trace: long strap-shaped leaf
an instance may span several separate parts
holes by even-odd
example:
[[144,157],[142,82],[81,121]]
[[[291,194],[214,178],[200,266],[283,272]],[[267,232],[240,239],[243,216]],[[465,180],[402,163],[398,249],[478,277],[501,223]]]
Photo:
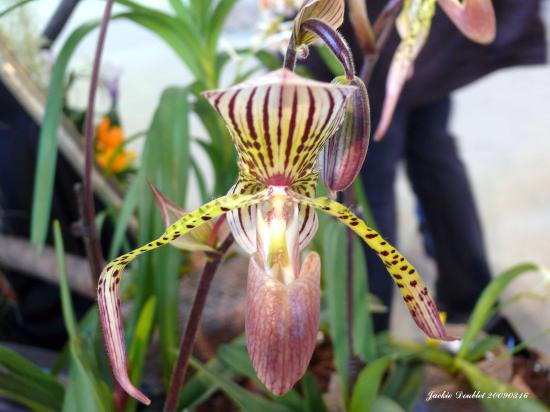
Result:
[[429,336],[435,339],[446,340],[454,340],[458,339],[448,335],[441,321],[435,304],[427,288],[413,265],[378,233],[342,204],[325,197],[312,199],[293,193],[292,196],[297,202],[317,208],[337,218],[349,227],[364,240],[370,248],[374,250],[383,261],[390,275],[397,285],[410,312],[417,325]]
[[269,195],[269,191],[265,190],[253,195],[244,195],[240,194],[228,195],[209,202],[193,212],[185,216],[168,228],[161,237],[139,248],[129,252],[115,259],[106,266],[101,274],[98,287],[98,304],[105,342],[115,378],[127,393],[141,402],[146,404],[150,403],[149,399],[132,384],[128,376],[126,354],[123,329],[123,324],[120,312],[120,301],[118,295],[119,284],[125,267],[139,255],[167,244],[198,226],[231,210],[256,204],[266,199]]

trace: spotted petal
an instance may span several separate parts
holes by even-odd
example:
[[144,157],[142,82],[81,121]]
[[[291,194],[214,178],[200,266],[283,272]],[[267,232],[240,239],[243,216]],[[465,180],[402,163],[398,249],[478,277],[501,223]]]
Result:
[[122,318],[120,312],[120,303],[118,295],[119,284],[125,267],[138,256],[142,254],[172,242],[189,231],[235,208],[244,207],[264,201],[269,196],[269,190],[252,195],[227,195],[204,205],[195,211],[186,215],[171,226],[166,231],[161,237],[139,248],[120,256],[108,264],[101,273],[98,286],[98,305],[103,334],[114,377],[125,391],[131,396],[143,403],[150,404],[149,399],[133,385],[128,376],[126,354]]
[[353,214],[349,209],[337,202],[327,198],[320,198],[312,199],[294,194],[294,198],[298,203],[306,204],[321,210],[337,218],[360,236],[370,248],[374,250],[385,265],[387,270],[398,287],[409,310],[416,324],[431,338],[442,340],[455,340],[458,339],[448,335],[440,319],[439,313],[431,296],[418,273],[411,263],[373,229],[368,227],[366,223]]
[[403,10],[397,21],[397,25],[398,31],[402,39],[395,53],[391,64],[386,82],[386,93],[380,122],[374,135],[375,140],[379,140],[384,136],[388,129],[399,98],[405,82],[412,76],[413,70],[413,63],[425,43],[430,31],[432,19],[435,11],[435,0],[406,0]]
[[491,0],[438,0],[438,3],[461,32],[472,41],[483,44],[488,44],[492,42],[496,35],[496,20],[493,5]]
[[291,185],[296,181],[312,173],[315,168],[317,155],[327,140],[341,124],[343,117],[343,106],[355,87],[330,84],[305,79],[287,70],[283,69],[268,74],[255,80],[226,89],[206,92],[205,96],[223,118],[232,137],[238,153],[240,174],[246,177],[267,185]]

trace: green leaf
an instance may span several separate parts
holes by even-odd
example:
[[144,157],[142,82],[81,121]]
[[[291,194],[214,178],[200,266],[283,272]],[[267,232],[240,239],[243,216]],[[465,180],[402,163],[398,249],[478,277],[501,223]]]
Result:
[[[199,371],[193,375],[191,379],[187,382],[185,384],[180,394],[180,399],[178,407],[178,410],[192,409],[198,406],[208,399],[212,394],[218,390],[218,386],[212,383],[203,372]],[[216,356],[203,367],[208,369],[213,373],[219,376],[225,376],[230,379],[235,374],[219,361]]]
[[142,26],[162,38],[175,52],[196,78],[203,78],[205,74],[203,64],[202,53],[198,47],[194,36],[180,20],[173,18],[162,13],[157,14],[137,12],[124,13],[120,15]]
[[118,255],[123,244],[128,227],[134,213],[137,207],[139,199],[139,179],[133,179],[128,188],[121,208],[115,223],[115,228],[111,244],[109,255],[109,260],[113,260]]
[[218,349],[217,355],[221,362],[229,368],[230,368],[238,374],[249,378],[258,381],[257,376],[248,355],[247,349],[245,344],[237,344],[233,343],[231,344],[223,345]]
[[346,244],[346,237],[345,228],[339,223],[334,221],[330,221],[325,229],[323,242],[322,265],[324,285],[324,292],[327,298],[327,302],[329,317],[330,334],[334,351],[334,358],[336,369],[342,385],[344,396],[346,399],[348,391],[348,361],[349,355],[347,334],[346,279],[346,254],[344,249]]
[[[258,378],[249,357],[247,348],[245,343],[235,342],[230,344],[221,346],[218,352],[218,357],[223,364],[238,374],[246,377],[256,382],[256,384],[263,388],[265,387]],[[296,391],[291,390],[281,397],[273,395],[272,393],[266,390],[266,394],[277,402],[292,408],[299,410],[302,405],[302,400]]]
[[83,360],[84,356],[79,346],[78,340],[75,339],[71,341],[71,361],[68,385],[66,391],[63,407],[63,412],[74,412],[72,411],[86,412],[109,411],[114,410],[112,406],[112,399],[109,397],[105,397],[105,392],[100,389],[101,383],[95,379],[91,371],[91,367]]
[[66,266],[64,256],[64,246],[59,221],[55,220],[53,225],[58,275],[59,277],[59,283],[61,296],[62,310],[65,326],[71,339],[77,339],[77,326],[76,316],[73,309],[72,300],[68,284]]
[[279,57],[265,50],[259,50],[254,53],[255,58],[268,70],[271,71],[279,69],[281,66],[281,61]]
[[350,412],[369,412],[376,409],[371,409],[375,400],[379,393],[379,390],[382,379],[386,370],[393,360],[394,358],[390,356],[386,356],[376,360],[362,370],[358,377],[351,399],[350,406]]
[[481,401],[486,411],[491,412],[547,412],[550,410],[537,400],[530,398],[525,398],[525,394],[520,392],[514,388],[486,374],[474,365],[461,359],[457,359],[455,364],[466,376],[474,389],[484,395]]
[[465,360],[472,362],[479,360],[485,357],[486,353],[491,351],[497,347],[503,344],[503,337],[499,336],[489,336],[479,341],[474,343],[466,355]]
[[338,59],[327,46],[323,45],[316,48],[317,51],[327,67],[335,77],[343,75],[343,70],[342,65]]
[[58,269],[62,309],[64,320],[70,339],[70,360],[71,358],[69,384],[65,392],[65,397],[63,407],[63,411],[72,411],[77,410],[85,412],[106,411],[110,410],[112,402],[109,396],[105,396],[105,391],[102,389],[101,382],[94,373],[93,368],[81,346],[80,337],[78,333],[76,317],[74,313],[70,291],[68,284],[64,256],[64,249],[62,236],[60,226],[58,221],[54,221],[54,236]]
[[[131,340],[130,347],[128,355],[129,363],[131,366],[130,376],[133,383],[138,384],[142,376],[145,359],[149,345],[154,318],[156,303],[155,297],[151,297],[143,307]],[[132,411],[136,409],[137,403],[134,399],[129,399],[125,409],[127,411]]]
[[372,316],[370,310],[370,297],[368,285],[368,272],[363,248],[358,238],[354,236],[354,265],[353,294],[354,312],[353,335],[354,351],[361,359],[365,359],[369,362],[375,361],[376,349],[376,344]]
[[183,0],[169,0],[170,5],[175,12],[178,17],[179,18],[187,22],[190,22],[190,11],[186,5],[184,4]]
[[405,412],[405,410],[397,403],[391,399],[387,397],[383,396],[378,396],[375,400],[372,405],[372,412],[378,411],[383,412]]
[[54,398],[60,402],[63,397],[63,388],[56,379],[31,362],[21,356],[15,352],[5,347],[0,346],[0,364],[2,368],[17,376],[42,388]]
[[354,191],[357,198],[358,207],[359,207],[362,213],[363,218],[369,225],[369,226],[378,231],[380,231],[377,225],[373,215],[365,192],[364,187],[361,176],[358,176],[355,180],[353,186]]
[[255,412],[259,411],[266,412],[289,412],[293,410],[278,403],[271,402],[247,390],[233,382],[221,376],[217,375],[206,368],[199,362],[192,358],[191,357],[190,363],[194,368],[204,373],[212,383],[216,384],[230,399],[246,412]]
[[21,403],[37,411],[56,411],[60,409],[64,394],[63,387],[50,375],[15,352],[5,347],[0,346],[0,395]]
[[16,375],[0,371],[0,397],[5,397],[20,403],[28,407],[34,411],[41,412],[57,412],[60,407],[60,403],[48,393],[45,389]]
[[479,332],[483,329],[490,317],[495,304],[508,285],[516,278],[520,275],[530,271],[536,271],[540,269],[537,265],[530,263],[525,263],[513,267],[495,278],[491,282],[485,289],[477,302],[473,312],[468,322],[466,330],[462,339],[461,346],[456,358],[465,358],[473,342],[478,336]]
[[414,360],[412,361],[402,361],[396,362],[396,367],[392,371],[382,389],[381,394],[386,397],[392,399],[400,405],[404,410],[412,410],[417,399],[422,391],[424,371],[424,363]]
[[209,15],[210,8],[212,4],[212,0],[190,0],[190,3],[192,14],[195,19],[195,24],[200,31],[208,33],[209,31],[208,25]]
[[303,390],[304,398],[304,411],[309,412],[327,412],[326,406],[322,398],[322,394],[316,382],[314,377],[311,373],[307,372],[301,381]]
[[199,192],[201,197],[201,202],[206,203],[209,201],[210,197],[204,175],[198,164],[194,157],[191,157],[191,163],[198,187]]
[[69,60],[80,41],[99,24],[98,20],[83,25],[76,29],[68,38],[59,53],[52,71],[48,92],[48,97],[38,143],[38,150],[34,184],[31,224],[31,242],[36,245],[39,253],[42,249],[46,239],[49,225],[55,173],[57,160],[57,133],[62,109],[64,94],[64,77]]
[[[208,28],[207,35],[207,48],[211,55],[215,55],[219,38],[222,30],[229,15],[232,10],[237,2],[237,0],[223,0],[219,1],[211,15]],[[205,1],[203,0],[197,0],[200,1]]]

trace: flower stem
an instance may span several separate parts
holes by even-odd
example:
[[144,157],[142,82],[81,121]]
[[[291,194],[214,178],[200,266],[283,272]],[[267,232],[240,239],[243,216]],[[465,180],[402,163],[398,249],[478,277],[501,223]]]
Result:
[[218,248],[216,253],[208,253],[209,260],[204,267],[197,287],[183,336],[181,342],[178,358],[172,374],[166,401],[164,408],[164,412],[176,412],[180,393],[183,386],[186,373],[193,345],[207,297],[211,283],[215,274],[227,251],[233,243],[233,238],[230,234]]
[[82,235],[86,248],[88,258],[90,262],[92,279],[97,284],[103,262],[103,258],[98,236],[95,225],[95,213],[94,196],[92,184],[93,142],[93,126],[95,99],[98,85],[100,65],[107,29],[111,14],[113,0],[106,0],[104,12],[101,23],[99,33],[94,59],[90,84],[84,129],[85,139],[84,145],[85,151],[84,176],[81,203],[81,222]]
[[295,47],[295,44],[294,35],[292,35],[289,42],[284,60],[283,66],[284,68],[294,72],[296,67],[297,55]]
[[[77,198],[80,205],[80,224],[81,234],[86,247],[86,252],[90,265],[93,284],[97,284],[99,279],[100,272],[104,262],[98,235],[95,224],[95,211],[94,196],[92,184],[93,144],[94,131],[93,126],[95,99],[98,86],[99,72],[101,61],[108,25],[110,18],[113,4],[113,0],[106,0],[95,52],[91,78],[86,112],[84,134],[84,145],[85,155],[83,184],[81,189],[77,189]],[[115,409],[120,412],[124,409],[125,403],[127,398],[119,384],[114,380],[114,389]]]

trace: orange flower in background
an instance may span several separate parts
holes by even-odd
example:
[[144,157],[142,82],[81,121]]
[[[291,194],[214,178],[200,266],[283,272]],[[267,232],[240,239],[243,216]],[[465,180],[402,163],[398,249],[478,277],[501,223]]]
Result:
[[102,118],[96,129],[96,160],[103,169],[111,173],[120,173],[127,169],[132,164],[136,157],[134,152],[123,149],[124,139],[124,133],[120,125],[112,124],[110,119],[107,115]]

